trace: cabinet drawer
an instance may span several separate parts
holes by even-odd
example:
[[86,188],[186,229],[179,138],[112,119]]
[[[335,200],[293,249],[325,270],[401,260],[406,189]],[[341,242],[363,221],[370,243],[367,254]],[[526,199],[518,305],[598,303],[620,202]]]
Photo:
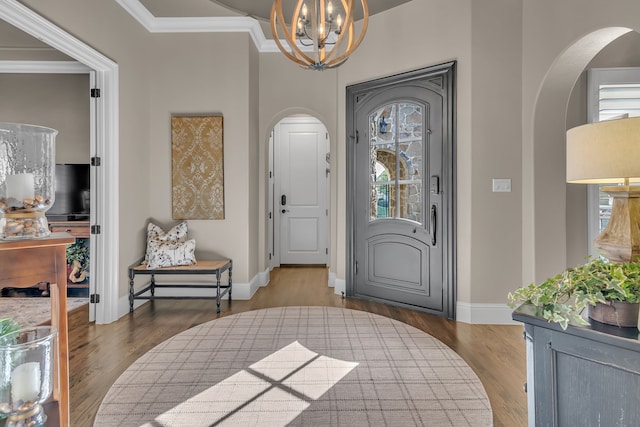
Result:
[[77,238],[90,238],[90,226],[88,221],[70,221],[68,222],[49,222],[49,227],[51,232],[66,232]]

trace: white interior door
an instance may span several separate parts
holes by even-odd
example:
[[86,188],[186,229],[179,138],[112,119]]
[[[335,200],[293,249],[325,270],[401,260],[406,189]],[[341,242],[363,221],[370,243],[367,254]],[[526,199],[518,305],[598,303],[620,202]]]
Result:
[[274,208],[279,224],[280,240],[280,264],[327,264],[328,256],[327,236],[328,218],[327,187],[328,177],[328,141],[326,128],[318,121],[307,118],[281,122],[276,128],[275,134],[274,161],[276,181]]

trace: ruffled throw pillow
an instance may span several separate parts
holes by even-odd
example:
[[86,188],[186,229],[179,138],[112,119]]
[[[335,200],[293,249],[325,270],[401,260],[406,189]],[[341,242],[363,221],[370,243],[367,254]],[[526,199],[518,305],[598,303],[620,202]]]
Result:
[[171,242],[152,241],[148,243],[147,251],[149,256],[147,269],[153,269],[165,267],[179,266],[196,264],[195,253],[195,247],[196,243],[194,239],[183,242],[179,242],[175,243]]
[[181,222],[166,232],[161,227],[153,223],[149,223],[147,230],[147,245],[144,263],[148,269],[185,265],[191,265],[196,263],[195,254],[195,239],[187,240],[187,234],[188,230],[186,222]]

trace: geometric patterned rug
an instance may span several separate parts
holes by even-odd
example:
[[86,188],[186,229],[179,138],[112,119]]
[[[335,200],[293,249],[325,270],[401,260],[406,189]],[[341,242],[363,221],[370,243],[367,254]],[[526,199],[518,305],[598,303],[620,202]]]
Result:
[[331,307],[279,307],[245,312],[220,318],[189,329],[160,344],[132,364],[110,388],[97,413],[94,426],[199,427],[218,425],[242,426],[491,426],[493,421],[491,408],[484,388],[472,369],[450,348],[426,333],[401,322],[371,313]]

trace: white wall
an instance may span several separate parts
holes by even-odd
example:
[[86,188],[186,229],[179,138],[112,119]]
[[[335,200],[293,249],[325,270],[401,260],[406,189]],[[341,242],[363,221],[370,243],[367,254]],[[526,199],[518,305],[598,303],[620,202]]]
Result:
[[163,223],[172,223],[171,194],[171,145],[170,122],[171,114],[210,113],[222,114],[223,118],[225,201],[225,220],[188,220],[189,236],[196,239],[196,253],[212,253],[218,256],[232,258],[234,262],[234,281],[247,283],[257,272],[256,266],[250,267],[250,227],[258,221],[250,220],[251,212],[249,204],[251,186],[258,186],[251,180],[250,153],[250,113],[249,60],[248,51],[250,40],[247,34],[153,34],[151,38],[152,49],[147,56],[152,71],[148,77],[151,90],[149,107],[151,115],[149,129],[150,142],[148,152],[150,167],[149,207],[146,213],[153,219]]
[[89,74],[8,74],[0,73],[0,121],[31,124],[53,128],[59,131],[56,140],[56,163],[88,163],[90,158]]

